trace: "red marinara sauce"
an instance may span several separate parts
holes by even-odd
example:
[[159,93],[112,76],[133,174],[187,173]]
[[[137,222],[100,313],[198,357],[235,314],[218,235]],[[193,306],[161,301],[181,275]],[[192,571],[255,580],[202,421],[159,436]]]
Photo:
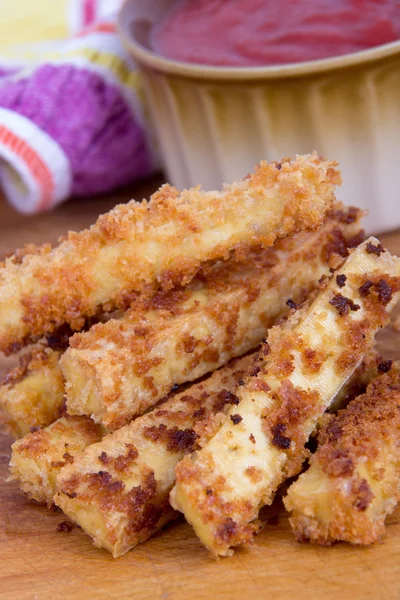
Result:
[[152,34],[153,49],[161,55],[176,60],[207,65],[224,66],[271,66],[326,58],[359,51],[400,39],[400,0],[183,0],[170,10],[154,28]]

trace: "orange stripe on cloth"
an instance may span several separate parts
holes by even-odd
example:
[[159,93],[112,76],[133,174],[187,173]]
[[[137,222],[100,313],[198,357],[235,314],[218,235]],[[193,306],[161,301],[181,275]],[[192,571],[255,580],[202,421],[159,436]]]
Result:
[[37,208],[40,209],[45,209],[51,204],[54,191],[54,183],[52,174],[50,170],[39,154],[25,141],[17,136],[9,129],[3,125],[0,125],[0,143],[7,147],[18,157],[23,160],[28,167],[40,188],[41,196]]
[[95,33],[116,33],[116,25],[112,23],[108,23],[104,22],[105,23],[98,23],[91,26],[86,27],[83,31],[79,32],[75,37],[77,38],[86,36]]

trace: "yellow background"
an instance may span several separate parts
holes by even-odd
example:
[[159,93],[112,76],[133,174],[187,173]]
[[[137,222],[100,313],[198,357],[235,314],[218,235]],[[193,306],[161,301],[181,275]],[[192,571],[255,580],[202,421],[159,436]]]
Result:
[[0,0],[0,49],[11,45],[51,40],[64,38],[68,32],[67,5],[69,0]]

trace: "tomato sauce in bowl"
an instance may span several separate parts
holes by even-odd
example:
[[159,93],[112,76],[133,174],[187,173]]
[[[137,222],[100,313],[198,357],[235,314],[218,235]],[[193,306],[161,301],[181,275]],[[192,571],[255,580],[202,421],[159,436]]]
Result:
[[398,40],[400,36],[400,0],[194,0],[182,0],[154,26],[151,36],[151,42],[153,50],[164,57],[185,62],[214,66],[245,67],[281,65],[327,58],[356,52]]

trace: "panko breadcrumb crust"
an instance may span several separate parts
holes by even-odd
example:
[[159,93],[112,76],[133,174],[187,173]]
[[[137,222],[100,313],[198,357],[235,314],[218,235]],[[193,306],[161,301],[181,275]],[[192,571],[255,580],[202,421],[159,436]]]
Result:
[[381,361],[378,366],[379,375],[369,383],[366,393],[351,401],[347,407],[331,418],[319,434],[317,451],[311,458],[310,468],[289,489],[284,501],[286,507],[291,513],[290,523],[298,540],[327,545],[337,541],[343,541],[366,545],[380,540],[385,533],[385,518],[393,512],[400,499],[400,362]]
[[304,446],[320,418],[337,392],[353,373],[365,353],[373,344],[376,331],[388,323],[390,310],[398,299],[400,286],[400,261],[383,249],[377,240],[371,238],[356,248],[339,271],[321,283],[321,288],[312,301],[294,314],[286,325],[273,328],[259,354],[259,361],[237,393],[240,403],[229,411],[213,438],[195,455],[185,457],[176,469],[176,484],[170,496],[172,506],[183,512],[201,540],[215,557],[230,555],[232,547],[251,542],[257,527],[255,520],[261,507],[271,502],[280,483],[299,472],[308,453]]
[[45,427],[57,419],[60,415],[64,400],[64,382],[59,360],[62,354],[61,350],[53,349],[44,343],[35,346],[22,355],[17,366],[6,374],[0,384],[0,408],[4,415],[3,420],[6,427],[16,438],[26,435],[33,427]]
[[[379,369],[381,369],[384,361],[375,347],[368,350],[352,376],[341,389],[328,408],[328,413],[336,413],[337,411],[346,407],[350,400],[366,392],[368,384],[380,373]],[[329,416],[324,414],[323,419],[326,417],[329,418]]]
[[[38,343],[25,351],[19,358],[18,365],[6,373],[0,383],[0,409],[2,413],[1,418],[7,430],[17,438],[24,436],[33,428],[46,427],[60,417],[65,405],[65,390],[63,377],[59,361],[62,355],[68,346],[72,331],[65,325],[48,335]],[[89,320],[84,323],[84,328],[90,328],[94,320]],[[110,318],[109,314],[104,314],[100,317],[103,322]]]
[[[16,438],[23,437],[33,428],[46,427],[58,419],[65,410],[65,391],[64,380],[59,361],[68,346],[72,333],[70,327],[64,325],[21,354],[18,365],[6,373],[0,383],[0,419],[10,433]],[[95,321],[105,322],[117,313],[110,314],[104,313],[97,320],[89,319],[84,323],[84,328],[89,329]]]
[[253,173],[244,179],[225,186],[221,192],[203,190],[199,187],[180,192],[166,183],[147,201],[130,203],[118,206],[98,219],[92,227],[79,233],[70,232],[54,249],[49,244],[39,247],[29,246],[4,260],[0,268],[0,350],[11,352],[66,323],[73,329],[81,329],[85,318],[119,308],[124,309],[136,300],[137,292],[152,296],[157,289],[166,290],[185,285],[194,277],[203,263],[227,258],[232,251],[244,252],[250,246],[271,246],[276,239],[307,229],[316,229],[321,226],[324,217],[333,204],[335,186],[341,182],[336,162],[326,161],[314,153],[278,163],[261,162]]
[[104,429],[87,417],[74,417],[65,415],[47,427],[32,432],[13,443],[10,464],[11,480],[17,480],[21,489],[29,498],[51,506],[54,494],[57,474],[65,465],[73,463],[74,459],[84,448],[101,440],[105,433]]
[[226,262],[219,262],[202,271],[186,289],[158,293],[149,300],[141,300],[121,318],[96,325],[87,332],[75,335],[61,361],[65,379],[68,411],[72,414],[87,414],[113,431],[153,405],[168,392],[173,385],[193,380],[225,364],[232,358],[243,354],[258,345],[265,336],[270,326],[292,306],[301,303],[315,286],[320,277],[328,275],[331,268],[346,257],[353,246],[359,243],[363,236],[359,223],[361,212],[353,208],[332,210],[319,232],[303,232],[293,237],[278,241],[274,248],[249,251],[239,262],[232,258]]
[[[112,502],[115,479],[115,474],[107,470],[108,465],[113,464],[126,475],[130,466],[135,465],[138,457],[130,444],[136,448],[143,434],[155,443],[155,448],[159,447],[160,457],[154,475],[158,481],[157,487],[160,491],[164,475],[172,466],[171,460],[178,462],[182,453],[201,448],[217,431],[223,414],[232,405],[237,405],[239,401],[235,393],[236,388],[242,385],[249,369],[257,366],[258,354],[254,351],[251,355],[233,361],[203,382],[199,382],[163,401],[147,416],[139,419],[132,425],[111,437],[107,449],[97,453],[101,463],[93,459],[92,472],[99,474],[96,468],[102,469],[102,479],[112,475],[112,484],[107,488],[102,487],[102,518],[108,522],[115,507]],[[66,415],[57,422],[42,430],[35,431],[13,446],[11,464],[12,478],[18,482],[22,491],[30,498],[52,505],[57,475],[64,466],[75,464],[69,471],[69,481],[80,471],[82,462],[88,460],[77,456],[85,447],[97,441],[102,432],[89,417],[73,417]],[[347,391],[341,390],[339,394],[342,403],[354,396],[356,390],[365,389],[367,383],[384,364],[375,351],[370,351],[366,356],[345,387]],[[111,549],[115,555],[130,548],[135,542],[125,531],[134,527],[135,514],[131,514],[128,524],[119,528],[118,542],[112,542],[108,533],[103,540],[97,532],[97,543]],[[155,525],[154,532],[174,514],[164,502],[168,494],[166,490],[162,497],[159,521]],[[129,441],[127,454],[120,454],[112,461],[109,457],[117,454],[112,445],[120,446],[122,436]],[[95,488],[92,495],[80,496],[79,502],[85,504],[87,511],[90,503],[96,504]],[[75,503],[69,503],[70,516],[77,520]],[[82,486],[82,477],[78,477],[78,484]],[[144,465],[145,456],[140,458]],[[231,419],[237,422],[237,415]],[[132,501],[137,496],[131,494]],[[69,497],[75,492],[69,491]],[[108,525],[105,531],[111,531]]]
[[96,546],[105,547],[116,557],[124,553],[139,543],[144,541],[178,514],[169,505],[169,494],[174,482],[176,465],[186,453],[199,449],[209,439],[222,416],[230,407],[239,403],[233,391],[255,359],[253,354],[233,361],[204,380],[193,384],[184,391],[176,392],[153,410],[113,433],[108,435],[100,442],[89,447],[61,470],[57,480],[57,492],[53,500],[70,518],[77,522],[93,539]]
[[[9,471],[28,497],[51,506],[53,501],[92,537],[95,544],[118,556],[145,540],[181,511],[214,557],[231,555],[235,546],[253,543],[259,509],[271,502],[280,483],[299,473],[310,453],[305,445],[312,434],[320,443],[307,471],[290,487],[285,501],[297,539],[327,545],[341,540],[364,545],[380,540],[385,530],[385,520],[400,499],[400,363],[383,360],[371,349],[377,329],[386,325],[400,290],[400,260],[390,255],[375,237],[365,241],[358,208],[345,208],[335,201],[335,186],[341,183],[337,165],[313,153],[268,164],[263,160],[249,176],[218,191],[204,192],[200,186],[181,192],[166,183],[147,201],[119,206],[99,218],[90,229],[61,238],[57,247],[28,245],[0,261],[0,349],[7,355],[35,342],[0,384],[0,403],[11,431],[22,438],[13,444]],[[259,345],[259,351],[234,360]]]

